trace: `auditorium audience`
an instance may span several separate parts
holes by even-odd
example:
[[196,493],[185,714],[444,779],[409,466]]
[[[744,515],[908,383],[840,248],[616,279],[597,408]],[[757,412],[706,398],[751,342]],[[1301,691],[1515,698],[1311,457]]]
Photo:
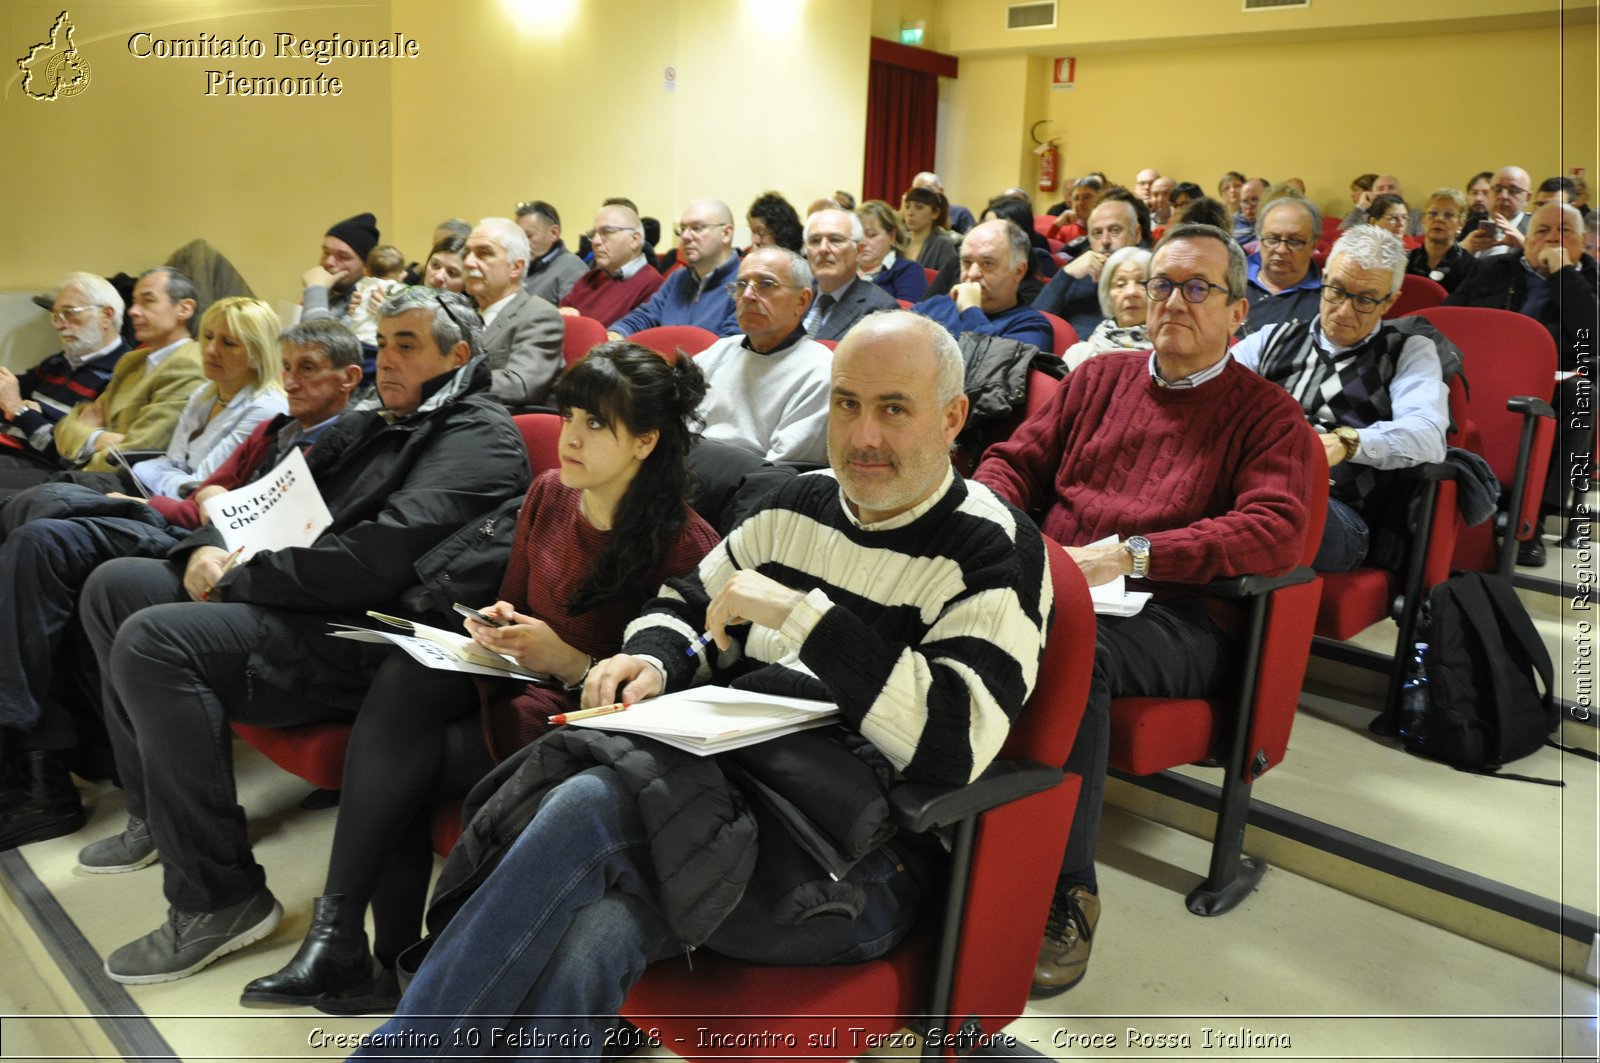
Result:
[[99,566],[86,582],[79,610],[103,680],[102,703],[127,801],[128,823],[121,833],[86,846],[79,864],[96,872],[133,871],[160,853],[169,916],[158,928],[109,954],[104,969],[113,980],[137,985],[183,978],[272,932],[282,914],[251,851],[243,811],[235,801],[228,720],[273,727],[352,718],[387,652],[376,645],[329,638],[329,621],[366,625],[365,610],[415,615],[406,598],[419,581],[419,562],[447,538],[527,490],[528,460],[521,436],[491,393],[487,356],[475,353],[477,325],[463,297],[409,287],[384,304],[380,325],[376,394],[319,437],[307,460],[334,522],[309,546],[262,551],[229,568],[221,533],[211,525],[200,527],[162,559],[121,558]]
[[1331,250],[1320,288],[1320,314],[1310,319],[1263,326],[1231,349],[1235,360],[1284,388],[1296,399],[1317,431],[1332,471],[1326,525],[1313,565],[1317,571],[1344,572],[1360,566],[1367,553],[1370,523],[1385,502],[1394,470],[1444,460],[1449,416],[1445,378],[1435,340],[1381,319],[1399,295],[1407,258],[1399,236],[1374,226],[1356,226],[1342,235]]
[[921,267],[939,272],[958,259],[957,244],[949,237],[947,203],[940,193],[925,188],[913,187],[902,196],[902,217],[908,231],[906,257],[916,261]]
[[1466,249],[1481,258],[1517,253],[1522,250],[1529,222],[1526,210],[1531,190],[1531,181],[1527,172],[1520,167],[1507,166],[1495,171],[1488,189],[1488,213],[1484,219],[1492,224],[1492,230],[1485,226],[1474,227],[1460,242]]
[[884,200],[868,200],[857,209],[863,228],[863,239],[857,265],[860,276],[882,287],[895,299],[910,302],[919,301],[927,291],[927,278],[920,263],[905,254],[910,237],[901,218]]
[[555,306],[521,287],[530,253],[526,235],[518,224],[502,216],[482,219],[468,237],[464,261],[464,290],[476,304],[483,323],[480,345],[491,373],[491,395],[511,406],[544,404],[556,375],[563,365],[562,346],[565,326]]
[[969,209],[962,205],[950,203],[939,175],[925,170],[915,175],[911,183],[913,188],[921,188],[934,192],[945,199],[945,209],[939,224],[957,234],[957,240],[972,228],[977,220]]
[[1452,188],[1438,188],[1431,196],[1423,213],[1424,224],[1421,244],[1409,253],[1407,268],[1408,273],[1428,277],[1443,286],[1447,293],[1453,292],[1472,271],[1477,260],[1455,241],[1465,215],[1466,201],[1461,192]]
[[[493,765],[548,730],[548,715],[578,709],[578,695],[596,659],[616,653],[626,625],[664,581],[690,573],[718,538],[687,504],[687,455],[705,382],[693,360],[681,355],[670,363],[654,352],[623,341],[598,346],[558,380],[553,397],[563,421],[558,443],[560,466],[537,477],[517,512],[509,566],[498,583],[498,600],[481,610],[501,627],[466,619],[465,628],[487,652],[512,656],[522,668],[552,677],[541,685],[431,669],[396,651],[381,664],[352,730],[327,877],[301,948],[284,968],[247,984],[240,1003],[308,1005],[339,1015],[391,1010],[400,995],[394,967],[400,952],[421,938],[423,905],[434,861],[427,827],[430,808],[461,797]],[[370,950],[363,922],[370,904],[376,932]]]
[[195,289],[188,277],[171,267],[155,267],[138,277],[127,313],[140,347],[121,356],[103,392],[92,401],[80,403],[55,424],[52,447],[43,451],[44,463],[20,453],[0,453],[0,492],[12,491],[43,482],[65,468],[105,473],[113,468],[113,446],[126,451],[166,449],[178,418],[202,378],[199,347],[192,337],[192,322],[198,310]]
[[860,279],[857,274],[859,249],[865,236],[861,220],[855,213],[839,209],[829,209],[809,215],[804,228],[805,254],[813,275],[815,297],[804,319],[805,330],[812,339],[820,341],[839,341],[863,316],[878,310],[896,308],[897,302],[886,291],[870,281]]
[[[76,484],[50,484],[32,489],[0,512],[6,536],[0,551],[0,577],[8,591],[0,597],[0,759],[23,766],[26,787],[6,791],[0,819],[0,850],[72,832],[84,823],[79,795],[66,775],[66,761],[76,748],[93,744],[97,725],[80,719],[55,687],[81,665],[64,646],[84,580],[99,564],[117,557],[161,557],[207,518],[202,503],[275,467],[291,447],[308,447],[343,409],[361,380],[362,348],[351,332],[326,319],[293,325],[280,336],[283,385],[289,412],[261,423],[196,490],[183,500],[159,496],[148,501],[98,497]],[[207,320],[227,311],[227,299],[207,312]]]
[[1306,477],[1324,474],[1303,414],[1286,393],[1228,358],[1228,340],[1247,315],[1245,256],[1225,230],[1178,224],[1156,247],[1148,283],[1148,329],[1154,352],[1101,354],[1072,372],[1044,409],[988,452],[973,478],[1038,519],[1045,535],[1067,546],[1092,587],[1124,575],[1148,580],[1158,596],[1133,617],[1097,616],[1096,661],[1085,715],[1066,767],[1084,779],[1035,974],[1034,994],[1048,997],[1077,985],[1086,971],[1101,908],[1094,863],[1107,768],[1110,700],[1119,695],[1203,697],[1225,682],[1234,653],[1235,616],[1218,613],[1193,589],[1219,577],[1287,572],[1304,554]]
[[1115,350],[1146,349],[1149,345],[1145,324],[1148,303],[1143,284],[1148,279],[1151,253],[1139,247],[1126,246],[1109,254],[1097,283],[1097,294],[1104,319],[1087,336],[1068,348],[1062,356],[1069,370],[1074,369],[1093,356]]
[[517,204],[516,221],[523,230],[529,242],[529,261],[522,285],[529,293],[557,305],[587,271],[584,261],[567,249],[562,239],[560,215],[554,206],[542,199]]
[[121,336],[125,303],[111,282],[93,273],[77,272],[64,275],[54,293],[48,315],[63,348],[20,375],[0,365],[0,412],[6,423],[0,434],[0,462],[7,466],[33,464],[53,472],[60,468],[54,440],[54,427],[80,403],[94,400],[107,388],[120,357],[130,349]]
[[365,258],[379,242],[380,235],[375,216],[368,211],[337,222],[327,230],[322,240],[318,264],[301,275],[303,289],[301,320],[313,320],[326,317],[338,320],[346,316],[357,283],[365,274]]
[[733,248],[734,217],[725,203],[714,199],[697,199],[687,205],[675,230],[680,242],[677,253],[684,267],[670,272],[655,295],[614,324],[608,333],[612,339],[624,338],[646,328],[668,325],[693,325],[723,337],[738,333],[733,301],[724,290],[737,273],[739,259]]
[[1375,196],[1366,212],[1368,223],[1385,230],[1403,241],[1406,237],[1410,214],[1407,204],[1400,195],[1392,193],[1382,193]]
[[[423,960],[392,1019],[358,1055],[385,1057],[393,1038],[438,1037],[442,1053],[476,1058],[493,1028],[533,1044],[541,1030],[586,1035],[598,1052],[624,998],[647,965],[697,946],[754,962],[787,965],[849,963],[881,956],[905,937],[947,859],[937,840],[903,830],[831,877],[793,841],[803,825],[768,814],[757,786],[787,789],[770,766],[772,752],[788,750],[796,778],[818,781],[848,823],[870,815],[890,777],[944,784],[973,780],[996,756],[1037,675],[1053,598],[1037,528],[983,487],[953,475],[948,451],[966,415],[961,353],[943,330],[900,310],[863,321],[841,344],[832,361],[828,448],[833,473],[795,478],[710,553],[693,574],[670,582],[630,628],[621,654],[598,664],[585,685],[585,705],[638,700],[707,680],[831,700],[842,710],[838,724],[751,748],[747,772],[725,782],[708,759],[581,728],[561,728],[530,749],[511,781],[492,798],[491,818],[529,793],[533,818],[484,845],[460,845],[437,890],[430,921],[455,911]],[[642,755],[597,757],[599,750],[632,748]],[[785,896],[800,896],[806,908],[788,915]],[[691,642],[703,631],[716,641],[703,650]]]
[[779,192],[769,191],[757,196],[747,211],[746,220],[751,233],[751,248],[775,246],[799,253],[804,251],[801,221],[793,206]]
[[960,254],[960,281],[945,295],[932,295],[916,304],[912,310],[945,326],[956,339],[969,332],[1009,338],[1050,350],[1054,331],[1037,309],[1018,301],[1018,286],[1029,270],[1030,245],[1024,232],[1007,220],[980,222],[964,239]]
[[643,253],[643,229],[637,214],[625,206],[607,206],[599,210],[589,235],[595,266],[583,275],[560,302],[559,311],[564,315],[581,315],[597,321],[608,327],[653,296],[663,283],[662,275],[650,267]]

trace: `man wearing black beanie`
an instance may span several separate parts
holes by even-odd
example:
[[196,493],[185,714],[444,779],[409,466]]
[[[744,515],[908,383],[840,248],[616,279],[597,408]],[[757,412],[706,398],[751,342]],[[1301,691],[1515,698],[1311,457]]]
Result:
[[301,321],[321,318],[344,319],[356,283],[364,276],[366,256],[379,241],[380,235],[374,215],[369,212],[356,215],[336,223],[328,229],[322,241],[320,263],[302,275],[303,292]]

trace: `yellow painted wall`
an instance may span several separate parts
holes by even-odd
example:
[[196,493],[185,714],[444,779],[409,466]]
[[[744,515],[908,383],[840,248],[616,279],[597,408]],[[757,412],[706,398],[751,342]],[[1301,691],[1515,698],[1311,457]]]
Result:
[[[509,213],[517,200],[546,198],[560,209],[570,245],[591,224],[602,197],[625,194],[665,224],[664,247],[685,201],[704,195],[728,201],[740,223],[738,240],[747,240],[742,217],[751,200],[767,188],[779,188],[803,211],[806,203],[839,187],[859,193],[863,159],[871,8],[853,0],[590,0],[575,4],[566,26],[555,32],[548,19],[520,20],[512,3],[438,4],[430,0],[394,0],[394,22],[437,44],[431,58],[397,73],[394,91],[395,202],[401,232],[422,240],[442,216]],[[664,72],[670,66],[677,76],[669,90]],[[522,11],[551,6],[528,0]]]
[[[274,35],[383,37],[389,30],[387,5],[298,4],[263,14],[238,14],[243,5],[215,0],[130,4],[113,0],[74,0],[69,9],[76,28],[73,41],[89,66],[89,83],[79,95],[47,102],[26,97],[15,61],[47,38],[63,3],[7,0],[0,9],[0,133],[6,159],[0,171],[0,289],[42,290],[70,269],[132,273],[159,263],[195,236],[208,239],[231,260],[259,295],[273,301],[298,299],[298,274],[315,263],[322,232],[329,224],[358,211],[372,210],[386,230],[391,216],[389,129],[391,62],[335,60],[322,67],[304,59],[273,59]],[[328,74],[342,79],[341,97],[248,98],[205,95],[208,68],[264,76]],[[127,41],[141,30],[160,38],[245,35],[264,40],[267,59],[134,58]]]
[[[1584,165],[1593,176],[1596,163],[1595,56],[1594,25],[1435,35],[1108,52],[1078,56],[1076,87],[1039,93],[1047,66],[1024,86],[988,84],[984,97],[990,109],[964,109],[940,150],[959,163],[963,182],[952,186],[956,198],[974,204],[1011,183],[1032,184],[1031,163],[1012,170],[1012,153],[994,150],[1042,117],[1062,140],[1062,172],[1069,176],[1097,169],[1125,183],[1144,165],[1212,189],[1221,171],[1235,169],[1279,180],[1296,175],[1306,180],[1313,198],[1330,209],[1348,210],[1348,179],[1368,171],[1396,172],[1413,198],[1445,184],[1459,187],[1473,172],[1515,163],[1539,178]],[[1016,53],[962,56],[963,81],[968,70],[1019,62]],[[1425,61],[1428,93],[1459,105],[1423,105],[1411,83]],[[1482,57],[1492,54],[1501,73],[1488,81]],[[1343,109],[1337,116],[1323,113],[1329,102]],[[1040,207],[1060,197],[1038,194]]]

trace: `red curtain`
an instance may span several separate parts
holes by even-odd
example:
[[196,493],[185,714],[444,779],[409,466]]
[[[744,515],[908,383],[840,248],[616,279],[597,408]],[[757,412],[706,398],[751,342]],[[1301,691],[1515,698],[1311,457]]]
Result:
[[864,199],[881,199],[895,205],[917,172],[934,169],[936,138],[938,87],[937,76],[873,61],[870,68],[863,195]]
[[938,76],[956,76],[956,58],[873,38],[869,79],[864,172],[862,186],[864,199],[881,199],[896,205],[916,172],[934,169],[937,126]]

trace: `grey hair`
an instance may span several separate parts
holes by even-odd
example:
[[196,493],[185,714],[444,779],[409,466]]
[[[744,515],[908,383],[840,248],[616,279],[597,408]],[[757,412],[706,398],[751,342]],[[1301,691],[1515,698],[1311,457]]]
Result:
[[1310,217],[1312,232],[1311,238],[1314,243],[1322,238],[1322,213],[1310,200],[1298,197],[1283,196],[1272,200],[1259,209],[1254,231],[1258,236],[1272,211],[1285,206],[1293,206],[1301,209]]
[[471,354],[477,354],[481,348],[482,321],[475,304],[463,294],[420,286],[409,286],[399,290],[378,308],[378,316],[382,319],[392,318],[413,310],[426,310],[430,315],[432,337],[441,354],[447,353],[459,342],[466,341]]
[[1346,255],[1361,269],[1383,269],[1392,274],[1391,293],[1399,289],[1406,271],[1408,258],[1402,241],[1391,233],[1373,225],[1357,225],[1347,230],[1334,244],[1328,256],[1327,263],[1330,269],[1338,258]]
[[1012,266],[1021,263],[1031,265],[1031,243],[1027,234],[1015,223],[1007,219],[997,218],[992,221],[1002,224],[1004,234],[1010,248]]
[[1135,245],[1121,248],[1111,254],[1102,267],[1097,285],[1099,302],[1103,315],[1108,318],[1115,318],[1110,299],[1110,286],[1114,275],[1121,266],[1130,261],[1137,262],[1145,278],[1149,276],[1152,253]]
[[1192,223],[1182,223],[1168,229],[1152,250],[1154,255],[1169,244],[1181,240],[1191,241],[1205,239],[1215,240],[1225,247],[1228,257],[1226,280],[1229,302],[1246,297],[1248,276],[1246,259],[1243,250],[1230,234],[1215,226]]
[[476,228],[487,230],[501,247],[509,259],[522,261],[525,265],[530,260],[531,248],[525,231],[514,220],[504,217],[490,217],[480,220]]
[[314,319],[296,323],[283,330],[278,337],[281,345],[319,350],[326,356],[333,367],[361,366],[364,353],[360,342],[350,330],[340,322],[328,319]]
[[62,277],[57,288],[57,293],[70,286],[78,289],[97,307],[110,307],[114,312],[112,334],[121,333],[126,302],[111,283],[103,277],[89,272],[69,272]]
[[786,248],[778,247],[766,247],[759,250],[763,252],[781,253],[788,265],[790,283],[799,288],[810,289],[814,282],[814,277],[808,261],[804,255]]
[[[842,208],[829,208],[829,210],[845,214],[850,218],[850,224],[851,240],[859,244],[864,238],[864,230],[860,218],[852,211],[847,211]],[[803,228],[803,240],[808,242],[813,222],[823,211],[818,211],[808,215]]]
[[165,265],[150,268],[139,275],[140,280],[153,274],[161,273],[165,276],[163,289],[169,300],[175,304],[185,299],[192,300],[196,305],[195,312],[186,323],[187,331],[191,337],[196,336],[202,315],[199,294],[192,280],[182,271],[174,267]]
[[435,225],[435,229],[444,229],[463,239],[469,238],[472,227],[468,222],[460,218],[448,218]]

